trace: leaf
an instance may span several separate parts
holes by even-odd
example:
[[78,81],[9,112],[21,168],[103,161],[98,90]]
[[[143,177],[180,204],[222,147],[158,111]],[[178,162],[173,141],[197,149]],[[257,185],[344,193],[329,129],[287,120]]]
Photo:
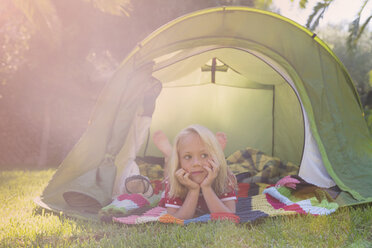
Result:
[[353,50],[351,49],[355,48],[355,39],[357,35],[359,28],[359,26],[360,16],[357,16],[356,19],[354,19],[349,25],[349,29],[348,27],[349,34],[347,38],[347,45],[349,50]]
[[32,25],[34,29],[40,32],[44,39],[51,41],[50,45],[56,45],[60,41],[61,29],[61,22],[57,14],[56,8],[51,0],[12,0],[14,6],[22,12],[27,19]]
[[272,0],[255,0],[254,3],[254,7],[258,9],[268,10],[271,4],[272,4]]
[[352,21],[349,26],[349,33],[354,37],[356,37],[357,34],[359,29],[360,16],[356,16],[358,17]]
[[372,15],[368,17],[362,25],[363,26],[359,26],[360,18],[360,16],[357,17],[354,21],[350,23],[348,31],[349,31],[349,36],[348,34],[347,40],[348,48],[351,49],[355,48],[356,45],[362,34],[364,33],[365,29],[369,23],[372,19]]
[[372,15],[368,17],[359,29],[354,41],[355,45],[356,44],[364,32],[364,31],[368,24],[371,20],[372,19]]
[[48,24],[51,24],[55,18],[56,14],[56,12],[55,8],[53,4],[50,0],[13,0],[13,4],[20,10],[21,10],[28,20],[34,24],[36,28],[40,28],[43,26],[51,26]]
[[366,109],[365,112],[366,112],[365,117],[365,119],[367,123],[368,129],[369,127],[370,133],[372,130],[372,114],[370,109]]
[[359,30],[357,35],[356,40],[359,40],[360,36],[363,34],[366,27],[372,18],[372,14],[371,17],[370,15],[362,25]]
[[[323,15],[326,7],[324,3],[320,2],[318,2],[313,9],[313,13],[309,16],[306,25],[306,27],[310,29],[311,30],[313,30],[318,26],[320,18],[322,18]],[[313,21],[314,19],[315,17],[315,21]]]
[[[330,5],[334,0],[323,0],[323,2],[317,2],[313,9],[313,13],[309,16],[306,25],[306,27],[313,31],[319,24],[320,19],[324,17],[323,16],[325,12]],[[303,0],[301,0],[300,5],[302,1],[303,3]]]
[[356,17],[349,25],[349,30],[348,28],[349,34],[347,41],[348,49],[350,50],[354,49],[359,39],[364,32],[365,29],[368,24],[372,18],[372,15],[368,17],[364,23],[360,27],[360,19],[363,11],[369,0],[365,0],[360,9]]
[[131,0],[84,0],[84,1],[92,3],[94,7],[104,12],[112,15],[121,16],[126,15],[124,16],[129,16],[129,12],[133,10],[132,9]]
[[306,8],[306,6],[308,2],[308,0],[300,0],[299,4],[301,8]]

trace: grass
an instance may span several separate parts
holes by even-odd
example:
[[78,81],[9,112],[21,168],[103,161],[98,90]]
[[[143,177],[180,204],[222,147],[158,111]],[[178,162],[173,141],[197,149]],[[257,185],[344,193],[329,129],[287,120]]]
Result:
[[158,223],[130,226],[101,223],[72,219],[46,212],[39,208],[33,203],[33,199],[40,194],[55,171],[51,170],[32,171],[16,170],[0,171],[0,247],[194,247],[333,247],[372,247],[372,204],[346,208],[342,208],[330,216],[291,216],[263,219],[254,223],[244,224],[236,224],[225,222],[217,222],[205,224],[191,224],[187,226],[169,225]]

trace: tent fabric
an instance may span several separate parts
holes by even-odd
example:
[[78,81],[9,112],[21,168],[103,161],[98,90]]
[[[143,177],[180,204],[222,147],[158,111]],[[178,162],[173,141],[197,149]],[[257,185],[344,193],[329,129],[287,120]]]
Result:
[[126,178],[135,175],[139,175],[140,171],[138,166],[135,162],[136,155],[141,146],[145,139],[148,130],[151,124],[151,117],[145,116],[137,116],[132,125],[131,129],[127,138],[128,140],[120,151],[117,156],[120,162],[127,161],[126,164],[120,166],[120,163],[117,167],[121,169],[116,175],[114,188],[113,191],[113,195],[118,195],[129,192],[126,192],[124,183]]
[[[136,78],[132,79],[131,75],[127,74],[123,79],[120,71],[113,79],[117,83],[108,85],[98,101],[89,126],[86,131],[78,142],[63,161],[43,192],[37,203],[42,206],[47,205],[52,210],[61,211],[65,211],[72,215],[77,214],[87,216],[76,209],[70,207],[63,197],[63,193],[71,191],[70,186],[78,178],[84,178],[80,188],[80,192],[85,191],[89,193],[91,185],[96,185],[96,178],[89,176],[90,171],[100,168],[100,177],[105,178],[104,183],[111,185],[111,191],[107,191],[101,190],[101,195],[95,197],[104,199],[111,198],[114,183],[116,177],[116,173],[112,173],[112,168],[116,169],[119,164],[123,168],[126,164],[125,160],[130,161],[130,156],[123,161],[121,156],[116,156],[120,151],[129,133],[133,120],[141,114],[143,97],[145,90],[151,88],[154,82],[139,83]],[[108,188],[99,183],[98,187]],[[126,79],[126,84],[122,84],[121,81]],[[89,219],[92,215],[87,215]],[[126,99],[124,102],[120,99]]]
[[[142,104],[145,91],[153,86],[153,82],[136,80],[136,76],[146,74],[146,65],[153,63],[152,75],[162,81],[163,89],[157,100],[149,135],[157,128],[162,128],[171,140],[179,127],[196,122],[207,125],[212,131],[227,131],[229,140],[226,153],[230,153],[242,145],[257,148],[288,161],[300,164],[301,176],[311,183],[329,186],[335,183],[343,192],[346,205],[372,201],[372,141],[364,119],[358,94],[346,69],[330,49],[313,33],[292,21],[274,13],[242,7],[219,7],[195,12],[172,21],[155,31],[140,43],[126,58],[103,90],[91,119],[91,123],[85,133],[60,166],[40,198],[43,204],[57,206],[62,209],[67,206],[62,196],[70,182],[96,168],[115,165],[120,174],[132,159],[124,147],[130,147],[133,123],[143,110]],[[172,107],[168,102],[183,107],[186,112],[177,111],[161,114],[161,106]],[[141,148],[140,154],[151,154],[151,142],[138,140],[137,144],[144,143],[149,149]],[[124,175],[114,175],[112,180],[119,178]],[[139,123],[146,120],[139,120],[138,127],[147,125]]]

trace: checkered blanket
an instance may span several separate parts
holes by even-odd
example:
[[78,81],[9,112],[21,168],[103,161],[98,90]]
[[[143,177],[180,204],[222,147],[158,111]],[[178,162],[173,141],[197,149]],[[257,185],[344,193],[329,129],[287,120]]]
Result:
[[259,150],[248,147],[237,151],[231,155],[226,159],[228,165],[231,171],[236,175],[239,182],[252,183],[264,183],[271,184],[275,183],[280,179],[288,175],[297,175],[299,168],[298,166],[290,162],[285,163],[278,158],[269,156]]
[[334,202],[331,196],[323,189],[307,183],[297,176],[287,176],[278,181],[276,185],[272,185],[260,183],[239,183],[238,198],[235,214],[229,213],[215,213],[203,215],[192,219],[184,220],[178,219],[171,215],[167,214],[166,209],[161,207],[155,207],[148,209],[141,214],[133,214],[126,216],[111,218],[115,222],[125,224],[138,224],[151,222],[172,223],[182,225],[187,225],[191,223],[215,221],[216,220],[224,220],[231,221],[235,223],[240,223],[251,222],[261,218],[288,215],[300,214],[323,215],[329,215],[337,210],[338,204]]

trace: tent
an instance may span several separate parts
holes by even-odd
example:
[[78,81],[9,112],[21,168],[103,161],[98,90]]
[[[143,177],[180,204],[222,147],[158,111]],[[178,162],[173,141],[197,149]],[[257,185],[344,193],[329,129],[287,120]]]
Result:
[[[179,130],[192,123],[202,124],[214,131],[226,132],[229,141],[225,151],[226,155],[248,146],[256,148],[272,156],[300,165],[299,175],[308,182],[327,188],[337,185],[342,191],[338,199],[342,206],[372,202],[372,141],[363,117],[363,110],[356,90],[346,69],[326,44],[313,33],[293,21],[273,13],[244,7],[218,7],[199,11],[180,17],[159,28],[138,44],[122,63],[101,94],[87,130],[62,163],[40,197],[38,204],[53,210],[73,213],[82,203],[76,200],[81,192],[88,197],[85,205],[98,207],[110,203],[113,194],[118,194],[124,178],[129,175],[138,173],[134,160],[136,156],[160,156],[149,138],[155,130],[162,129],[171,140]],[[159,80],[163,88],[156,100],[146,96],[156,85]],[[143,115],[146,101],[157,105],[153,114]],[[150,73],[156,80],[143,80]]]

